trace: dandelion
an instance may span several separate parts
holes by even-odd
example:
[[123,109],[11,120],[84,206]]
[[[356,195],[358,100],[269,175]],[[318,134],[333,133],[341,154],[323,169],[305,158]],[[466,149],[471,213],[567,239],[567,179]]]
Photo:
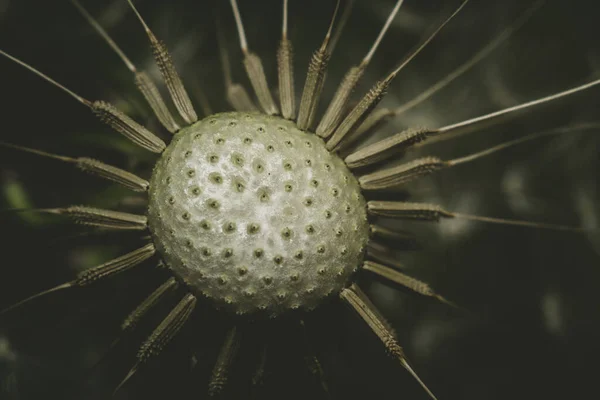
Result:
[[[578,234],[591,232],[594,228],[460,212],[440,205],[408,199],[403,192],[417,181],[481,160],[526,143],[598,129],[597,122],[578,123],[533,133],[463,155],[446,158],[428,155],[405,158],[433,143],[464,136],[510,116],[590,90],[597,90],[600,80],[592,80],[463,121],[436,126],[409,128],[381,138],[380,127],[428,99],[472,67],[517,30],[543,5],[536,1],[508,29],[454,71],[409,102],[394,108],[378,107],[407,67],[472,4],[466,0],[457,5],[389,71],[372,82],[364,82],[390,27],[403,11],[404,1],[395,1],[364,57],[337,80],[329,72],[353,3],[331,2],[329,23],[323,39],[311,56],[302,82],[295,78],[301,62],[296,58],[290,32],[293,23],[287,0],[282,1],[281,38],[277,51],[277,85],[247,31],[248,24],[236,0],[230,2],[248,88],[236,81],[230,47],[218,16],[217,36],[225,86],[224,97],[232,111],[216,113],[202,100],[204,117],[200,117],[167,44],[161,40],[132,0],[127,1],[148,39],[164,88],[156,85],[154,77],[131,60],[109,34],[77,0],[71,2],[122,61],[160,126],[147,127],[110,102],[89,99],[3,50],[0,54],[59,88],[127,140],[156,157],[151,173],[138,173],[87,157],[74,157],[3,142],[4,147],[66,163],[144,196],[143,211],[108,209],[80,205],[12,210],[24,214],[48,214],[68,218],[116,237],[126,232],[139,237],[140,245],[77,274],[74,278],[5,308],[3,315],[51,294],[91,288],[136,272],[149,277],[148,264],[160,265],[168,274],[122,319],[120,337],[132,334],[167,307],[140,345],[134,362],[115,389],[115,393],[147,370],[187,326],[199,320],[205,330],[214,329],[222,333],[209,347],[218,346],[206,388],[210,397],[226,393],[234,378],[260,384],[273,352],[273,336],[293,332],[292,346],[302,346],[308,369],[317,377],[323,390],[328,392],[327,376],[308,333],[319,312],[337,313],[347,307],[388,353],[404,368],[431,398],[437,398],[413,368],[395,331],[364,289],[377,280],[462,310],[460,306],[414,275],[395,257],[398,249],[414,247],[415,237],[399,226],[398,221],[434,222],[458,220]],[[255,356],[245,376],[232,376],[237,364],[250,355]],[[327,85],[336,87],[330,100]]]

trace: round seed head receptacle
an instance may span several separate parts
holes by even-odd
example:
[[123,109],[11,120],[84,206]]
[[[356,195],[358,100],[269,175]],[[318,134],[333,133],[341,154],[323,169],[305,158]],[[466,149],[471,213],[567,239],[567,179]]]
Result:
[[180,131],[159,160],[152,176],[149,206],[149,224],[159,252],[167,265],[195,292],[238,314],[265,312],[272,316],[294,309],[314,309],[327,295],[339,293],[347,284],[352,273],[361,265],[368,235],[365,201],[355,178],[337,155],[330,153],[318,136],[300,131],[294,123],[278,117],[233,112],[214,115]]

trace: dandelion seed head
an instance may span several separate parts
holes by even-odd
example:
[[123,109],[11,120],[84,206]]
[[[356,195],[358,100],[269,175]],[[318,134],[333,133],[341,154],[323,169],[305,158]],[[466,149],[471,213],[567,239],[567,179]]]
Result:
[[[217,358],[191,356],[201,369],[215,362],[208,393],[218,397],[231,377],[224,399],[247,395],[245,364],[257,364],[252,378],[257,397],[264,398],[259,387],[270,372],[297,375],[289,369],[298,347],[325,391],[332,375],[347,378],[342,369],[329,372],[342,334],[362,331],[353,322],[325,335],[319,317],[334,301],[315,313],[292,314],[291,310],[311,311],[329,294],[354,310],[388,350],[402,361],[404,351],[443,399],[458,393],[464,398],[490,397],[483,388],[507,384],[506,375],[483,372],[506,364],[511,374],[531,366],[514,362],[514,354],[531,354],[531,341],[522,340],[523,316],[546,329],[536,330],[537,344],[544,344],[542,333],[568,332],[572,299],[558,289],[541,293],[534,267],[562,285],[582,252],[545,240],[554,234],[536,230],[532,236],[509,226],[514,216],[597,229],[596,147],[587,140],[579,151],[575,146],[579,136],[525,148],[519,155],[528,161],[515,167],[514,157],[494,158],[440,173],[440,178],[413,182],[406,188],[387,184],[384,190],[357,189],[356,178],[425,155],[448,161],[561,121],[532,108],[517,121],[493,121],[491,126],[477,126],[481,134],[445,141],[442,146],[407,149],[366,168],[348,165],[350,174],[335,153],[319,158],[323,146],[317,126],[347,68],[360,61],[396,1],[358,2],[334,53],[305,134],[294,131],[302,81],[311,52],[319,45],[335,2],[289,2],[289,46],[278,60],[279,86],[275,83],[275,40],[281,24],[276,14],[281,2],[239,2],[252,59],[251,69],[241,59],[232,20],[218,10],[224,30],[221,46],[230,56],[222,72],[214,38],[212,2],[182,0],[173,8],[152,0],[131,0],[158,38],[168,47],[176,70],[170,70],[165,46],[161,69],[131,32],[144,35],[126,0],[109,4],[80,0],[121,45],[136,66],[158,84],[150,105],[129,91],[131,75],[112,67],[111,58],[80,29],[60,6],[39,1],[34,14],[27,3],[26,12],[5,19],[7,49],[88,98],[108,100],[166,143],[174,139],[163,153],[144,156],[121,138],[109,137],[95,126],[83,127],[87,115],[46,95],[38,79],[24,80],[10,69],[6,89],[12,106],[5,112],[6,141],[18,141],[33,134],[36,148],[106,160],[111,149],[128,154],[113,157],[111,162],[147,180],[158,156],[151,185],[136,185],[138,203],[113,201],[120,192],[98,191],[95,179],[75,184],[65,170],[2,156],[11,172],[35,167],[29,180],[23,173],[23,186],[33,202],[27,205],[14,190],[5,195],[11,208],[57,207],[60,200],[113,208],[133,208],[146,217],[150,199],[149,230],[140,238],[156,246],[157,271],[140,268],[136,286],[151,282],[151,274],[170,274],[171,296],[179,296],[179,301],[160,324],[156,323],[126,381],[141,364],[177,348],[166,346],[192,314],[197,297],[201,330],[214,331],[216,340],[191,339],[201,347],[223,345]],[[403,71],[376,112],[388,110],[366,135],[352,143],[349,136],[342,157],[412,127],[438,128],[564,90],[593,77],[597,62],[593,50],[581,57],[583,49],[566,38],[581,42],[584,21],[594,15],[570,4],[567,8],[578,18],[562,15],[562,4],[534,15],[532,31],[493,39],[529,2],[473,2]],[[448,1],[407,2],[341,111],[346,114],[430,29]],[[27,247],[13,246],[16,224],[6,224],[5,264],[35,267],[35,281],[24,268],[7,268],[4,294],[16,290],[21,279],[29,291],[50,275],[54,284],[62,269],[74,274],[91,263],[101,267],[118,250],[104,247],[93,252],[71,242],[67,263],[54,259],[26,232]],[[409,387],[377,367],[381,364],[353,356],[379,383],[359,373],[361,379],[344,379],[344,385],[336,385],[334,398],[413,397]],[[493,325],[494,336],[464,340],[474,327],[458,329],[465,322],[444,308],[456,301],[460,306],[485,310],[494,319],[504,308],[516,316],[505,325],[511,332]],[[133,310],[129,318],[149,317],[178,299],[164,297],[158,285],[138,289],[120,277],[111,288],[122,288],[128,298],[148,296]],[[180,373],[165,361],[159,381],[139,371],[139,386],[155,397],[159,385],[169,393],[160,397],[182,397],[168,379]],[[53,357],[59,365],[69,358],[68,351],[85,353],[90,346],[59,346],[79,334],[46,334],[43,339],[61,352]],[[199,115],[207,117],[196,124],[181,88],[167,87],[161,81],[166,68],[170,85],[179,72]],[[285,119],[257,114],[213,114],[231,108],[239,111],[265,111],[265,97],[272,97]],[[128,311],[115,307],[85,333],[85,341],[99,340],[115,313]],[[288,335],[288,323],[300,316],[319,343]],[[565,364],[553,341],[548,352],[557,363],[548,363],[542,356],[536,369],[541,376]],[[586,107],[594,111],[597,91],[576,97],[574,119],[582,120]],[[12,37],[27,38],[27,31],[39,37],[34,43],[17,40],[32,52],[9,45]],[[272,354],[279,353],[277,337],[284,337],[286,351],[275,357],[290,359],[289,363],[274,363]],[[289,383],[278,375],[266,380],[269,386],[277,382],[289,398]],[[66,40],[64,47],[38,33],[56,31]],[[365,201],[391,201],[365,216]],[[531,380],[541,398],[556,388]],[[21,223],[49,217],[37,213],[19,213]],[[347,348],[357,354],[373,336]],[[302,399],[309,385],[296,385],[294,395]],[[121,268],[138,263],[134,257],[124,264],[114,261],[107,264]],[[66,15],[71,23],[65,31],[62,18],[48,18],[48,15]],[[153,85],[135,83],[146,97]],[[78,48],[71,36],[85,38],[86,47]],[[570,152],[572,161],[556,163],[558,156]],[[474,63],[486,43],[497,43]],[[350,1],[341,1],[339,25]],[[0,0],[0,20],[5,6],[20,3]],[[44,382],[23,386],[24,391],[44,386]],[[278,318],[277,321],[260,321],[257,314]],[[574,205],[578,224],[567,218]],[[588,233],[598,252],[598,234]],[[252,324],[233,315],[249,314]],[[430,297],[405,302],[415,294]],[[446,305],[427,304],[434,297]],[[240,335],[244,350],[236,355]],[[65,373],[63,381],[70,381],[75,373]],[[589,58],[590,67],[575,67]],[[470,374],[470,365],[478,365],[477,374]],[[199,126],[214,120],[209,130]],[[110,269],[93,270],[111,276]],[[227,91],[219,78],[224,72]],[[48,377],[58,387],[55,374]]]
[[[346,286],[352,273],[362,262],[362,250],[368,241],[368,228],[365,203],[356,179],[338,156],[327,151],[322,140],[315,135],[299,131],[293,122],[271,116],[233,112],[213,115],[179,132],[158,162],[153,174],[149,196],[149,225],[160,252],[168,267],[199,293],[208,293],[211,300],[230,299],[222,306],[238,313],[256,313],[264,303],[268,305],[266,310],[271,316],[294,308],[313,309],[329,294],[338,293]],[[245,292],[256,292],[255,297],[244,296]],[[200,188],[195,194],[191,188]]]

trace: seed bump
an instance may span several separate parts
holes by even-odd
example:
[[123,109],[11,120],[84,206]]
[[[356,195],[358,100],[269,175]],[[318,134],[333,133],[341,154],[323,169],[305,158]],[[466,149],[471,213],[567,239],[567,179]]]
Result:
[[235,231],[236,229],[236,224],[233,222],[229,222],[224,225],[224,231],[228,233],[231,233]]
[[220,174],[215,172],[216,173],[212,173],[209,175],[209,179],[215,184],[222,184],[223,182],[223,178]]
[[202,220],[200,223],[200,225],[204,230],[208,230],[212,227],[211,226],[210,222],[206,220]]
[[260,229],[260,225],[256,224],[257,223],[253,223],[249,225],[248,224],[247,231],[248,233],[253,234],[258,233]]

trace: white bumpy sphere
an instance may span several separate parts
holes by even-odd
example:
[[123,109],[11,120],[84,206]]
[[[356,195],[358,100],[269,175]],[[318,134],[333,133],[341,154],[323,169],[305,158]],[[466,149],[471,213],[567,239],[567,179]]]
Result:
[[157,248],[165,264],[194,292],[214,301],[216,306],[240,314],[265,313],[273,317],[294,309],[312,310],[328,296],[339,293],[348,283],[352,274],[362,262],[368,237],[368,227],[365,203],[356,179],[338,156],[327,151],[322,140],[316,135],[299,130],[293,122],[267,115],[232,112],[214,115],[179,131],[158,162],[151,178],[148,222]]

